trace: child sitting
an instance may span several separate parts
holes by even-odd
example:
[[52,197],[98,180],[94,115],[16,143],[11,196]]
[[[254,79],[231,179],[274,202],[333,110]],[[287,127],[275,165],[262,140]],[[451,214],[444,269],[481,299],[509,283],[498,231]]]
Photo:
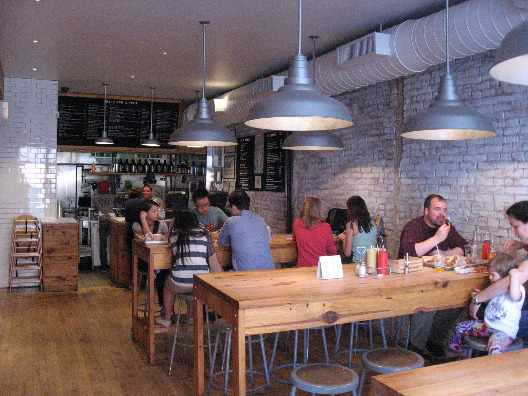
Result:
[[[498,254],[489,261],[487,267],[490,274],[489,278],[492,283],[510,274],[510,284],[508,293],[503,294],[492,299],[488,304],[485,310],[484,321],[477,320],[475,312],[474,320],[465,321],[458,324],[449,346],[451,349],[460,353],[460,359],[467,359],[469,348],[464,342],[464,335],[481,336],[479,337],[489,336],[488,347],[488,354],[496,354],[501,353],[514,341],[518,331],[521,311],[525,297],[525,290],[519,281],[519,275],[515,258],[505,253]],[[473,295],[480,291],[475,291]]]

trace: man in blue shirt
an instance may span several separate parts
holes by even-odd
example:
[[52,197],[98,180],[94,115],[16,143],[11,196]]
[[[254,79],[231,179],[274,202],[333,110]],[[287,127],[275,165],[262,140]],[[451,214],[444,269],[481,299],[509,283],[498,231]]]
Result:
[[210,232],[219,230],[228,217],[221,209],[210,205],[209,194],[206,189],[198,189],[193,192],[192,198],[195,206],[193,210],[198,219],[198,222],[206,228]]
[[249,211],[250,202],[250,198],[246,192],[242,190],[236,190],[228,195],[228,206],[232,216],[225,221],[223,228],[219,231],[217,241],[219,245],[223,246],[231,244],[232,256],[232,261],[234,269],[238,271],[274,269],[275,267],[271,254],[270,239],[268,228],[263,218]]

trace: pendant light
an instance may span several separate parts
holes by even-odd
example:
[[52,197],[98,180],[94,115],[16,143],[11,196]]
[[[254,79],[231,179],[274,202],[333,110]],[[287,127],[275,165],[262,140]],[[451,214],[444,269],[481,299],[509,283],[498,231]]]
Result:
[[525,21],[516,27],[507,34],[502,41],[497,51],[494,63],[489,72],[492,77],[498,80],[510,83],[524,85],[528,85],[528,21]]
[[[282,147],[283,149],[294,150],[316,151],[317,150],[325,151],[338,150],[343,150],[344,146],[341,139],[328,132],[318,131],[304,131],[302,132],[294,132],[284,140]],[[316,40],[319,36],[314,35],[309,36],[313,44],[313,55],[312,59],[313,73],[313,79],[315,84],[316,76]]]
[[310,77],[307,58],[301,52],[302,6],[302,0],[299,0],[299,27],[298,54],[293,58],[285,84],[274,94],[253,105],[249,112],[248,119],[245,124],[254,128],[272,130],[295,131],[306,131],[329,130],[349,127],[353,125],[349,111],[344,104],[322,93]]
[[197,147],[205,147],[228,146],[236,145],[237,141],[234,133],[228,129],[221,126],[212,118],[207,100],[205,98],[205,60],[206,38],[206,25],[210,23],[209,21],[200,21],[203,27],[203,72],[202,97],[198,102],[194,119],[182,127],[173,132],[170,138],[169,144],[178,146]]
[[103,83],[104,89],[104,96],[103,117],[103,131],[101,137],[96,139],[95,143],[99,145],[113,145],[114,143],[112,139],[107,136],[106,125],[106,118],[107,96],[107,88],[108,84],[107,83]]
[[429,140],[464,140],[486,138],[496,135],[492,122],[465,104],[458,95],[454,78],[450,73],[449,50],[449,0],[446,0],[446,64],[447,68],[446,73],[441,79],[438,95],[428,109],[422,111],[408,120],[404,125],[402,136],[407,138]]
[[151,95],[150,124],[150,130],[148,139],[142,141],[140,145],[151,147],[159,147],[160,145],[159,141],[155,139],[154,135],[153,126],[153,102],[154,104],[153,97],[154,87],[148,87],[151,91]]

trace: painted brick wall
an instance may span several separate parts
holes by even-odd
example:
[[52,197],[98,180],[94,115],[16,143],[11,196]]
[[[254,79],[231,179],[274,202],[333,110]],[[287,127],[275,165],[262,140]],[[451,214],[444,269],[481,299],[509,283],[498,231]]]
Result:
[[[479,239],[488,231],[494,235],[496,246],[500,246],[511,236],[504,212],[507,207],[516,201],[528,199],[528,168],[526,148],[528,141],[528,88],[494,81],[488,74],[495,52],[489,52],[451,62],[451,73],[455,78],[460,96],[466,103],[492,119],[497,129],[498,136],[489,139],[452,142],[436,142],[401,139],[397,133],[398,117],[402,109],[404,119],[429,106],[436,95],[440,78],[445,72],[445,65],[433,67],[422,73],[404,78],[401,91],[396,80],[367,87],[341,95],[336,98],[349,106],[355,124],[351,129],[333,132],[343,140],[346,149],[341,152],[294,152],[294,216],[297,217],[301,202],[306,195],[313,194],[322,197],[325,212],[332,207],[344,207],[348,196],[359,195],[365,199],[371,213],[382,215],[387,229],[389,254],[394,258],[397,252],[401,230],[408,221],[423,214],[423,200],[429,193],[439,193],[447,199],[449,215],[459,231],[469,240],[476,229]],[[273,232],[285,232],[285,224],[279,221],[285,214],[280,215],[280,210],[285,210],[285,194],[257,192],[251,195],[262,216],[274,223]],[[260,133],[237,125],[237,135]]]
[[0,122],[0,170],[3,184],[0,203],[0,287],[7,287],[9,280],[9,262],[13,223],[13,219],[21,214],[31,214],[38,217],[54,216],[56,201],[56,139],[58,91],[56,81],[47,81],[26,79],[4,78],[4,96],[9,105],[9,120]]

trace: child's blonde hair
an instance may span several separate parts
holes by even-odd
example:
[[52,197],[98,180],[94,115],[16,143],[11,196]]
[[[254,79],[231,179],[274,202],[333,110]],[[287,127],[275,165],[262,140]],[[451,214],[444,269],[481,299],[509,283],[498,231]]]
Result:
[[499,253],[489,261],[487,265],[488,272],[496,272],[502,277],[500,278],[507,276],[510,270],[519,266],[516,260],[512,255],[504,253]]

